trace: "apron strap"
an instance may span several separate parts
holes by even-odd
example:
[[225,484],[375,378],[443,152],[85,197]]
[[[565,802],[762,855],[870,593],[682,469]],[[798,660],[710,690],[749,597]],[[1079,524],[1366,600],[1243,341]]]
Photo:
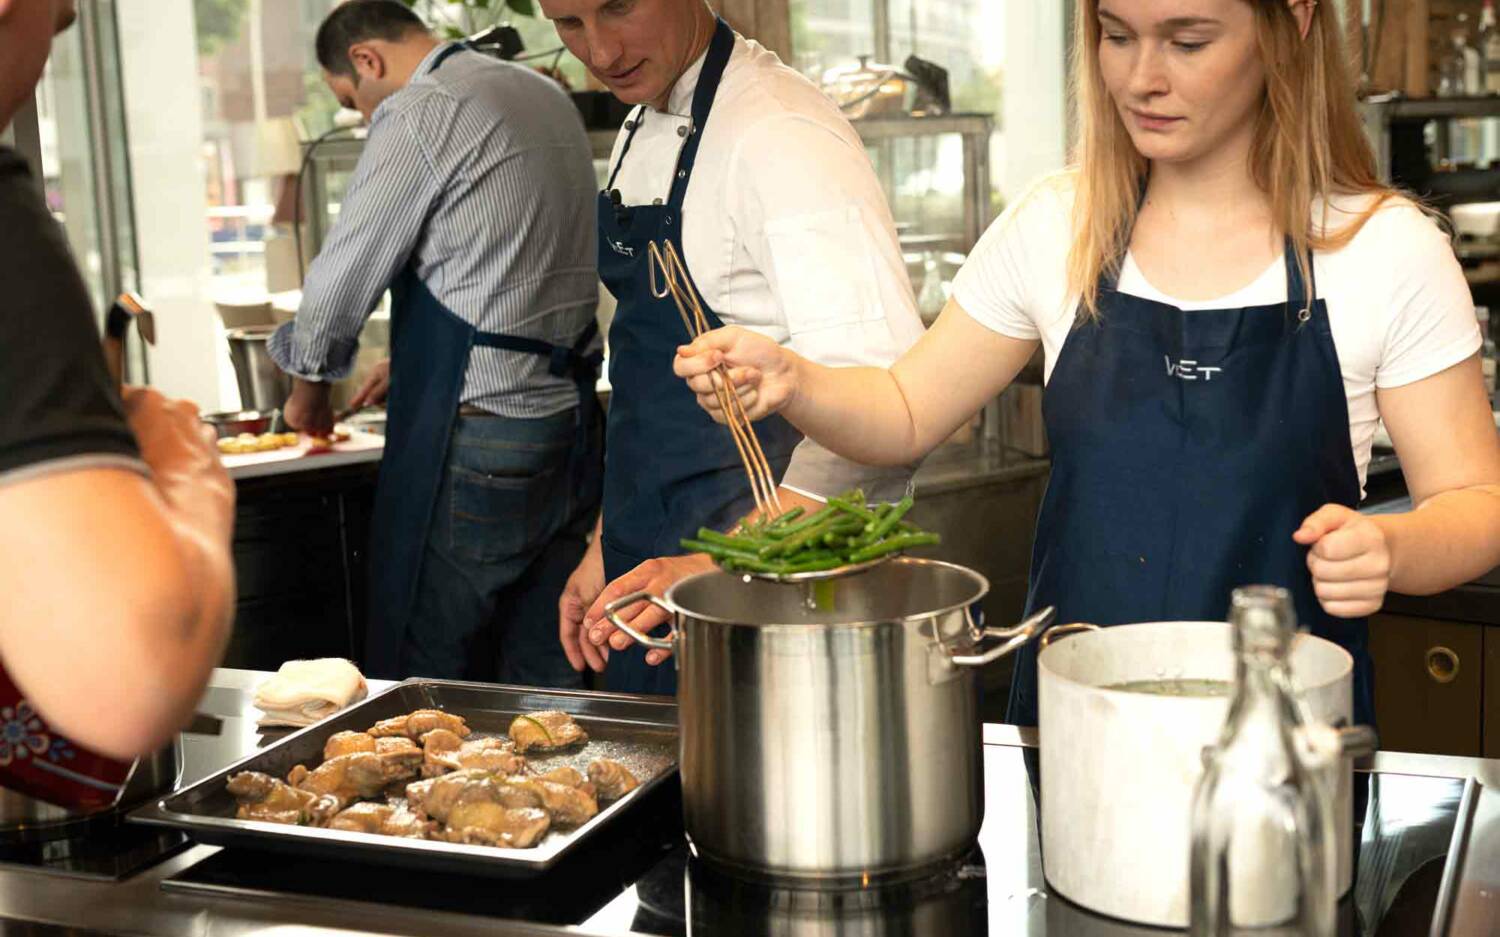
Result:
[[549,373],[556,377],[572,377],[576,380],[586,375],[589,380],[597,379],[598,367],[602,360],[602,351],[586,356],[585,351],[597,335],[598,330],[597,323],[590,321],[572,347],[557,345],[538,339],[491,332],[475,332],[474,345],[536,355],[549,359]]
[[445,48],[438,54],[425,74],[430,74],[436,71],[453,55],[460,51],[469,50],[473,47],[466,41],[461,41],[453,43]]
[[715,31],[708,49],[699,82],[695,90],[691,113],[691,123],[687,128],[687,141],[681,151],[667,204],[677,211],[681,208],[696,159],[703,132],[706,126],[725,70],[734,48],[735,33],[722,18],[716,18]]
[[646,105],[638,105],[624,123],[627,134],[620,156],[611,172],[604,191],[614,193],[611,199],[618,200],[618,193],[614,188],[616,180],[637,133],[644,121],[647,109]]
[[1317,298],[1316,279],[1313,252],[1310,247],[1305,257],[1310,283],[1304,283],[1301,270],[1297,260],[1292,239],[1288,235],[1285,239],[1284,255],[1286,268],[1287,290],[1287,312],[1294,314],[1299,326],[1307,323],[1312,317]]

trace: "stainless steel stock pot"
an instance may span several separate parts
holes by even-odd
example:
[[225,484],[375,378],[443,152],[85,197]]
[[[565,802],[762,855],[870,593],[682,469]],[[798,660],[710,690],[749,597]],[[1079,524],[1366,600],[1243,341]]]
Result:
[[[646,646],[674,651],[679,674],[680,757],[686,830],[698,854],[711,862],[760,876],[832,883],[898,877],[959,857],[974,845],[983,815],[980,717],[975,669],[1018,648],[1051,621],[1050,609],[1012,628],[978,628],[971,611],[988,590],[987,580],[969,569],[936,561],[902,558],[822,586],[820,608],[812,602],[812,588],[742,578],[718,570],[677,582],[664,598],[638,592],[609,605],[610,621]],[[646,600],[669,612],[673,629],[666,638],[645,637],[620,618],[619,611]]]

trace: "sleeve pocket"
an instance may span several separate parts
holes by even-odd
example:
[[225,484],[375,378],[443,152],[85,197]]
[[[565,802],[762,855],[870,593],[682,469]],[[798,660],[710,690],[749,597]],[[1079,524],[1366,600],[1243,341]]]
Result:
[[883,319],[874,284],[876,272],[872,256],[874,248],[858,207],[852,206],[776,220],[766,225],[766,236],[777,280],[778,290],[790,334]]

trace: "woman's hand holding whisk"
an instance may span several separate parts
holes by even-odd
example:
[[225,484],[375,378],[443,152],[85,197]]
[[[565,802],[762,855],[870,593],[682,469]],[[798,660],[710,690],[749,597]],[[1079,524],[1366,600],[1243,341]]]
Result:
[[795,396],[798,380],[798,357],[771,339],[753,331],[731,326],[703,333],[689,345],[679,347],[673,367],[676,374],[686,380],[701,407],[720,423],[728,421],[716,388],[727,374],[746,416],[754,422],[787,408]]

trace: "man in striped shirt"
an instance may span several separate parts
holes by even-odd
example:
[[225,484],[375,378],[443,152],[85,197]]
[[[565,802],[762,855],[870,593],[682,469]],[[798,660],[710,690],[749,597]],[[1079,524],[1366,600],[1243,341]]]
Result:
[[[602,459],[600,421],[593,389],[597,364],[594,177],[588,142],[578,114],[563,89],[535,72],[435,38],[405,6],[395,0],[349,0],[330,13],[317,34],[317,52],[329,86],[344,106],[361,110],[369,124],[368,139],[329,238],[309,270],[298,315],[269,344],[276,363],[298,379],[285,411],[291,425],[314,432],[331,426],[330,383],[349,374],[364,322],[388,287],[393,296],[387,439],[372,525],[370,625],[365,667],[374,675],[483,679],[537,685],[580,685],[553,636],[551,612],[598,511]],[[386,394],[378,377],[371,403]]]

